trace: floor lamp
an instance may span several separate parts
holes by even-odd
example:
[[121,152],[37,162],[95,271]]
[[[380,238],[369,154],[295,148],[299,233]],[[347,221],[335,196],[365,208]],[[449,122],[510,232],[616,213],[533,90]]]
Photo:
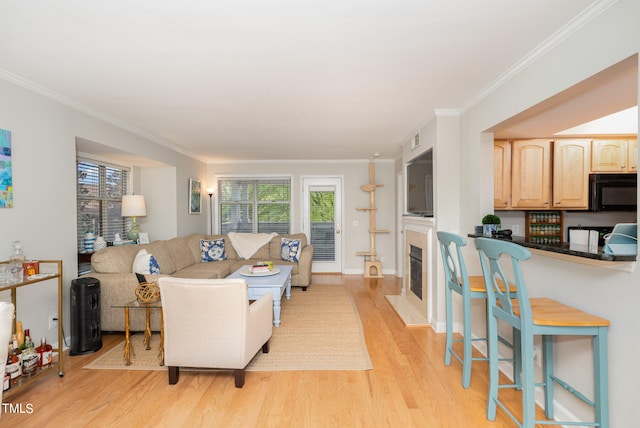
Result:
[[213,206],[212,197],[214,193],[214,189],[212,188],[208,188],[207,190],[210,201],[209,205],[210,227],[210,234],[214,235],[213,234]]

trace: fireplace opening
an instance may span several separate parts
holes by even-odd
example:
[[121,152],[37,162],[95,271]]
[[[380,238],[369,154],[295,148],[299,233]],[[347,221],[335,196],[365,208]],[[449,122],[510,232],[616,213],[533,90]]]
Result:
[[410,245],[409,259],[410,263],[410,290],[422,301],[422,269],[422,248],[412,245]]

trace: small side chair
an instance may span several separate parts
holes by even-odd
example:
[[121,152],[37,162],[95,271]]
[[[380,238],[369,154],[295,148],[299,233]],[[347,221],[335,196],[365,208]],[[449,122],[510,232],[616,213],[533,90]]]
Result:
[[[446,340],[445,365],[450,366],[452,355],[461,362],[463,367],[462,374],[462,384],[463,388],[469,388],[470,384],[472,361],[476,360],[487,361],[485,357],[472,357],[472,341],[485,341],[486,337],[473,339],[471,329],[471,299],[487,299],[487,294],[483,276],[469,276],[461,249],[467,244],[466,239],[459,235],[450,232],[438,231],[437,235],[444,265],[445,281],[446,323]],[[463,320],[462,339],[453,339],[452,322],[452,292],[458,293],[462,299],[462,312]],[[453,348],[453,343],[463,342],[463,356],[458,355]]]
[[248,297],[247,284],[244,279],[197,279],[162,277],[158,280],[161,293],[164,327],[164,339],[165,363],[168,367],[169,384],[177,384],[179,377],[179,367],[230,369],[234,371],[236,388],[240,388],[244,385],[245,367],[259,351],[269,352],[269,340],[272,334],[273,323],[272,294],[268,292],[250,305]]
[[[487,284],[489,361],[490,379],[487,418],[492,421],[496,418],[497,405],[521,427],[532,428],[537,424],[578,425],[574,422],[536,420],[534,386],[542,386],[544,391],[545,417],[554,419],[553,401],[555,384],[560,386],[594,409],[594,421],[578,423],[582,426],[594,426],[605,428],[609,427],[608,406],[608,367],[607,334],[609,321],[548,298],[529,298],[520,263],[531,258],[530,250],[514,243],[494,239],[476,238],[475,244],[479,254],[485,282]],[[593,401],[554,374],[553,336],[589,336],[593,339],[594,365],[594,397]],[[497,354],[498,338],[498,321],[514,327],[514,348],[518,365],[521,369],[521,375],[517,376],[514,384],[504,385],[499,384],[499,371]],[[523,418],[521,422],[499,401],[498,390],[506,387],[522,389]],[[542,335],[542,383],[536,384],[534,376],[534,335]],[[515,284],[517,299],[512,299],[499,285],[508,283],[508,279]],[[511,279],[506,274],[501,263],[510,265],[508,271]]]

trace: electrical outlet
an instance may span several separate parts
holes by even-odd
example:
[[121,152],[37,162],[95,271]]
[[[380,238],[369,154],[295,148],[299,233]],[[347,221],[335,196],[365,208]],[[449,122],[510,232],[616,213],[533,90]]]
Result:
[[58,319],[57,314],[51,314],[49,317],[49,328],[50,330],[54,329],[58,327]]
[[513,235],[519,235],[519,225],[515,224],[511,226],[511,228]]

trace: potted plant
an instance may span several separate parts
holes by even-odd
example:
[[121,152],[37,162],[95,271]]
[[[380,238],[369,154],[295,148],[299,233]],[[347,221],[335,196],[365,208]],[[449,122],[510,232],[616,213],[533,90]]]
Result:
[[497,215],[493,214],[488,214],[483,217],[482,221],[483,229],[483,236],[492,236],[492,234],[500,229],[501,220]]

